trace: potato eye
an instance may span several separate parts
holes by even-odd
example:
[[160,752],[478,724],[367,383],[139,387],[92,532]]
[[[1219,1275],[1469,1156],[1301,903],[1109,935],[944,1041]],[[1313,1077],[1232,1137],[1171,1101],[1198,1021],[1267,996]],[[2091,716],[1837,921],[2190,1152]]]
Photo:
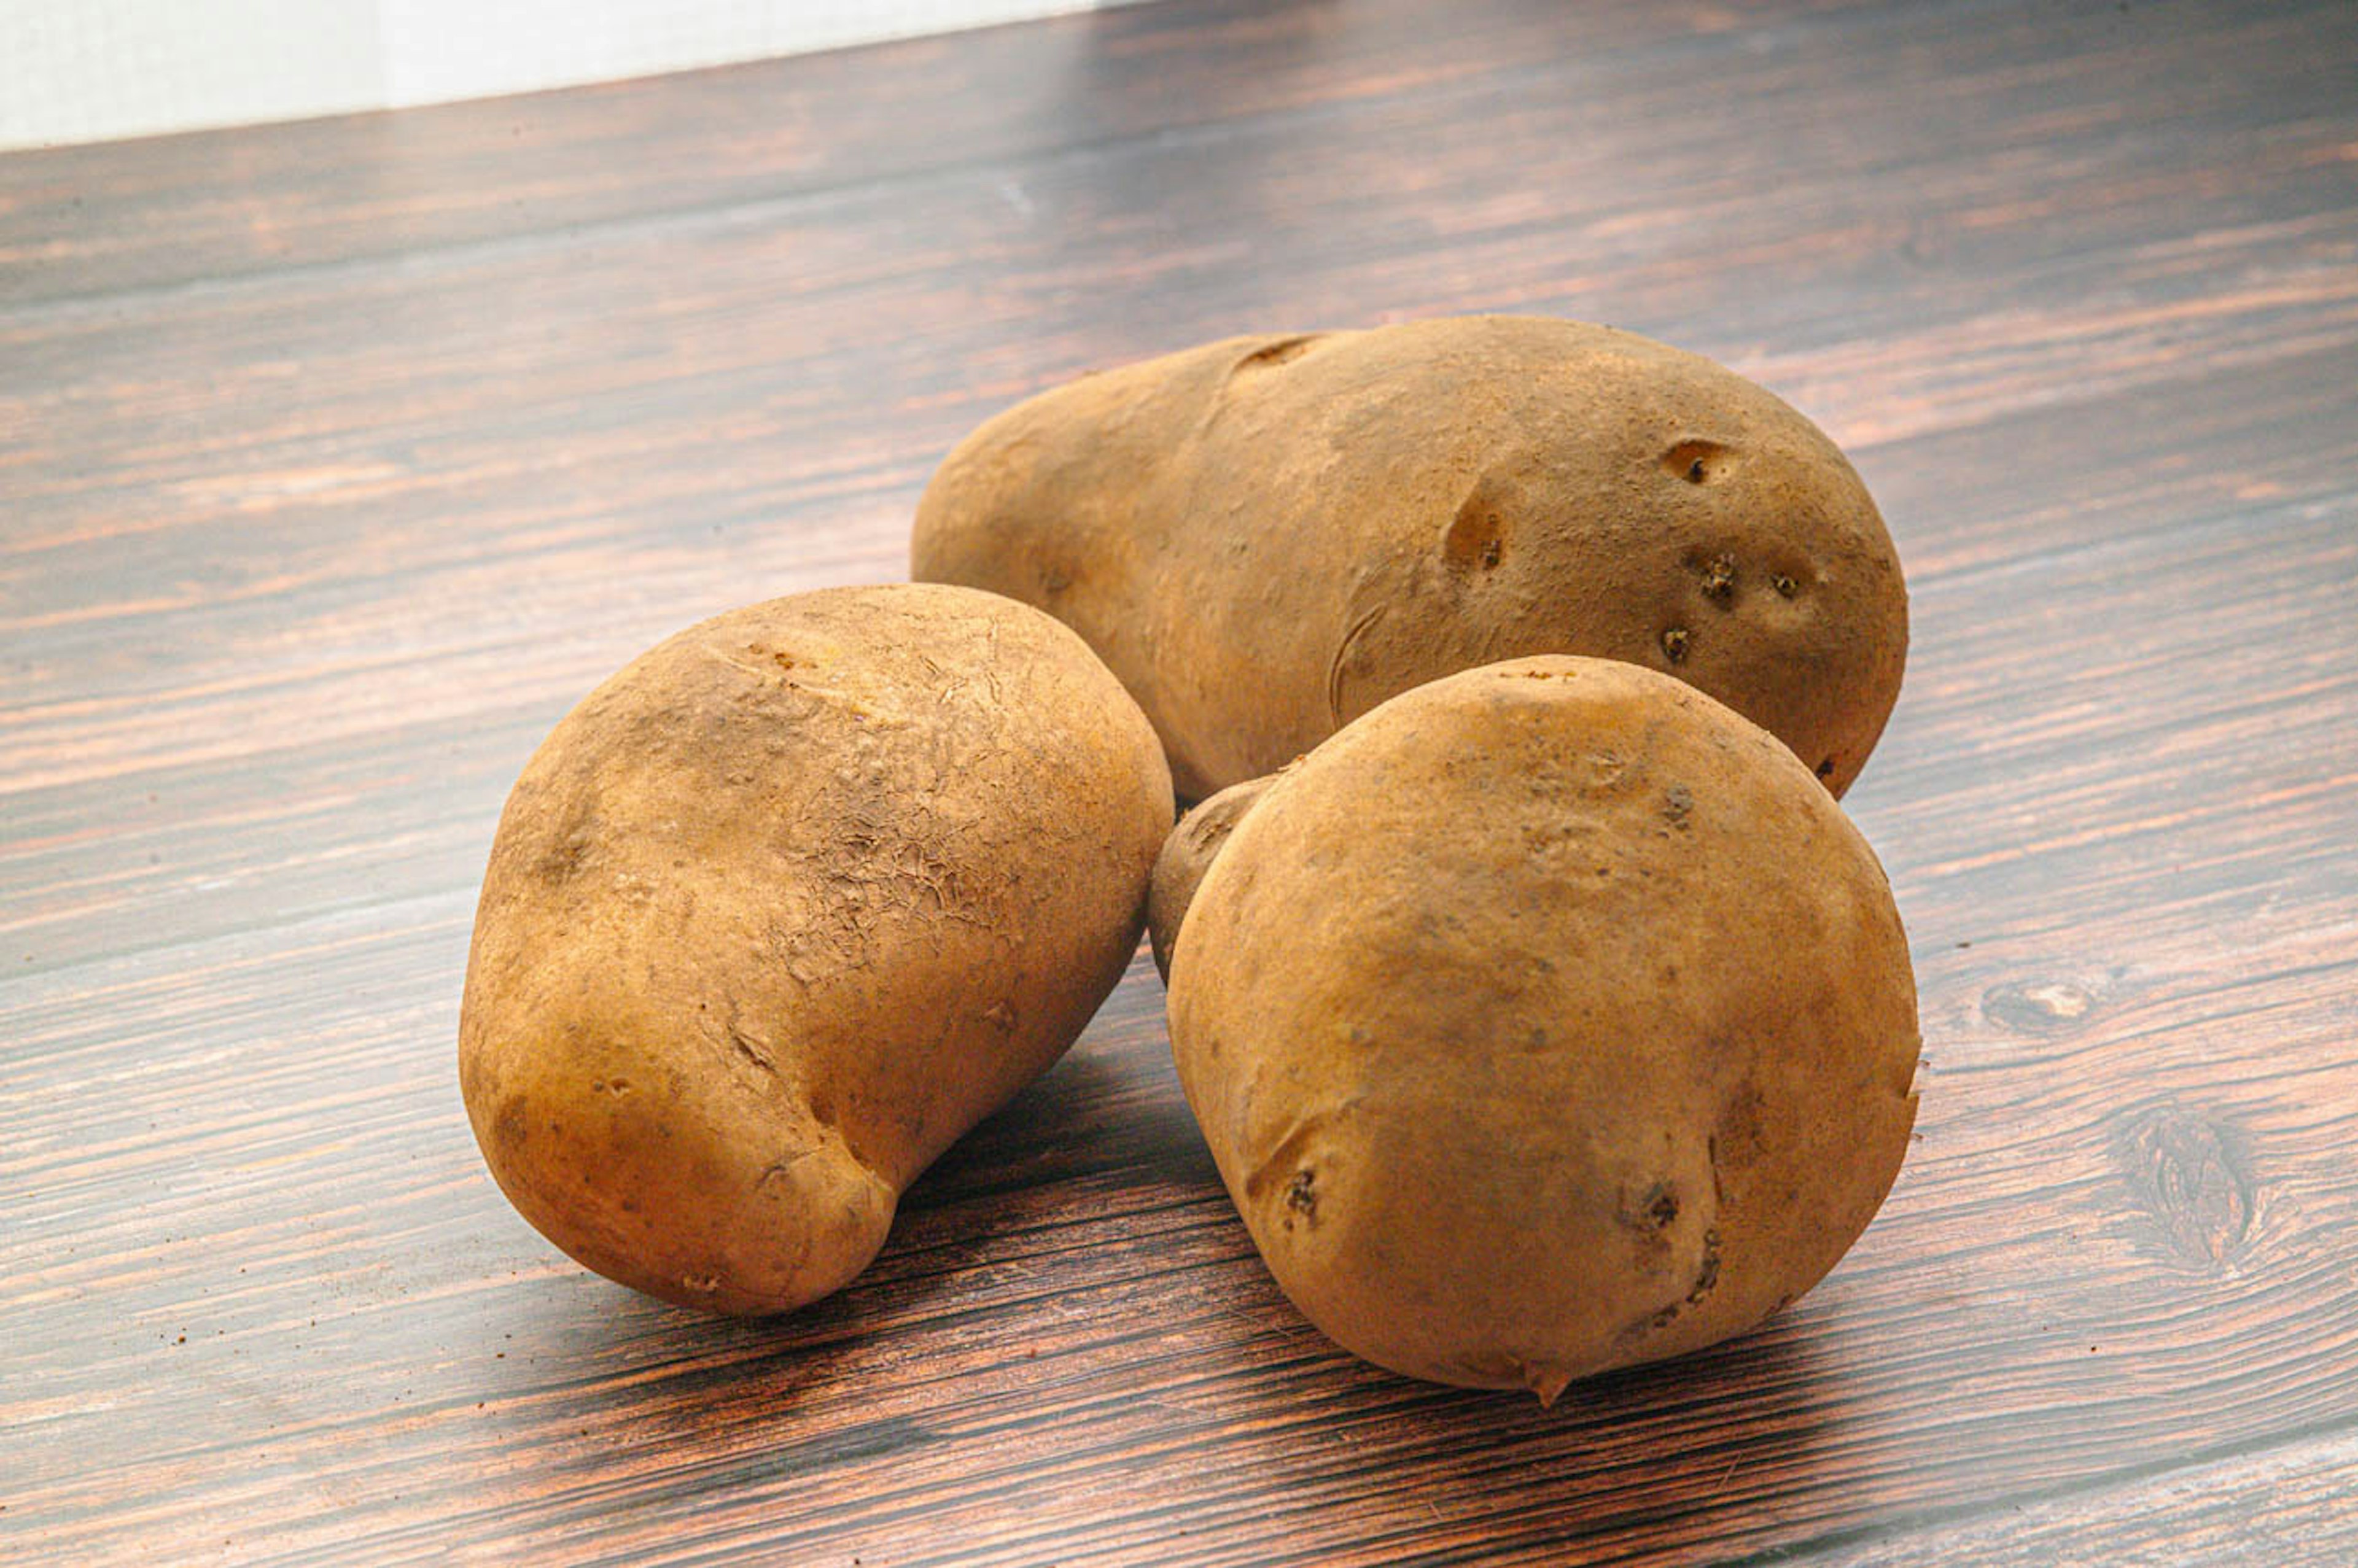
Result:
[[1725,460],[1733,454],[1733,449],[1719,443],[1701,438],[1687,438],[1680,441],[1663,452],[1658,461],[1661,470],[1691,484],[1703,485],[1711,482],[1725,466]]

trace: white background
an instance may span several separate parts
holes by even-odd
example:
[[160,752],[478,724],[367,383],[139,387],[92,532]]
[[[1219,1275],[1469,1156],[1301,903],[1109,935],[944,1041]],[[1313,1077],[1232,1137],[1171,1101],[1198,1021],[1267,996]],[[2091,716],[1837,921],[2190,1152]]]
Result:
[[1098,0],[0,0],[0,147],[52,145],[362,109],[416,104],[639,75],[1089,8]]

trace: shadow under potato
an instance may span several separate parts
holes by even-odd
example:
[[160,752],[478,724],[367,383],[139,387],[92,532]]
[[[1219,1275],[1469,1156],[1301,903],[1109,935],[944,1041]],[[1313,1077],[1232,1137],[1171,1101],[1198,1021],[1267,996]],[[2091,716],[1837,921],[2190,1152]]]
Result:
[[[1055,1230],[1105,1218],[1109,1211],[1149,1212],[1181,1205],[1217,1203],[1225,1215],[1227,1199],[1173,1071],[1162,1016],[1163,992],[1142,951],[1081,1040],[1060,1062],[961,1138],[912,1184],[898,1206],[890,1236],[873,1262],[843,1290],[789,1314],[735,1321],[756,1337],[804,1340],[851,1332],[880,1309],[896,1317],[918,1304],[914,1295],[964,1271],[1017,1259],[1033,1249],[1002,1247],[1010,1235]],[[679,1323],[726,1322],[676,1308],[663,1313]]]
[[[1169,1063],[1160,988],[1141,956],[1073,1052],[957,1143],[909,1189],[880,1256],[846,1289],[793,1313],[765,1318],[721,1319],[664,1304],[590,1275],[581,1283],[599,1302],[556,1335],[590,1360],[664,1367],[660,1396],[627,1379],[603,1390],[616,1413],[707,1441],[755,1422],[808,1463],[822,1453],[844,1463],[944,1438],[924,1422],[862,1409],[860,1390],[892,1365],[933,1367],[940,1377],[989,1380],[1012,1365],[1065,1357],[1123,1358],[1125,1338],[1164,1340],[1139,1357],[1140,1390],[1207,1374],[1247,1377],[1242,1402],[1273,1412],[1307,1402],[1379,1422],[1394,1441],[1420,1447],[1476,1426],[1525,1463],[1543,1454],[1569,1489],[1589,1472],[1602,1478],[1632,1432],[1692,1424],[1697,1411],[1721,1409],[1746,1431],[1747,1465],[1798,1462],[1826,1422],[1804,1307],[1718,1346],[1574,1383],[1552,1411],[1520,1392],[1457,1389],[1401,1377],[1352,1357],[1303,1319],[1270,1278],[1221,1184]],[[1140,1315],[1134,1282],[1143,1255],[1170,1265],[1165,1311]],[[1078,1325],[1042,1307],[1043,1299],[1086,1297]],[[1128,1317],[1091,1315],[1119,1304]]]
[[1185,1192],[1218,1193],[1218,1179],[1161,1044],[1158,1028],[1155,1054],[1097,1046],[1088,1039],[1005,1107],[977,1126],[912,1184],[880,1260],[897,1250],[903,1230],[938,1212],[1001,1197],[1049,1213],[1070,1205],[1072,1195],[1058,1185],[1083,1178],[1118,1178],[1123,1186],[1169,1186]]

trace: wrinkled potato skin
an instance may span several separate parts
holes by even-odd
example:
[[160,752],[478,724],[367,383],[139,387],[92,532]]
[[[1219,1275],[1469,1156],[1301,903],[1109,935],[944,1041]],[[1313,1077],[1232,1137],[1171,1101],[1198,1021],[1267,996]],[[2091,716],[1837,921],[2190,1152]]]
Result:
[[1475,316],[1345,332],[1238,337],[1077,380],[996,416],[953,450],[921,500],[913,538],[913,576],[988,589],[1044,608],[1078,630],[1139,699],[1165,742],[1181,795],[1193,800],[1274,769],[1392,695],[1452,672],[1524,654],[1570,653],[1621,659],[1672,672],[1782,738],[1839,795],[1856,775],[1897,698],[1908,641],[1905,584],[1886,526],[1848,460],[1813,424],[1762,388],[1705,359],[1614,329],[1536,318]]
[[1179,928],[1167,1002],[1178,1074],[1228,1188],[1282,1290],[1331,1338],[1385,1368],[1440,1382],[1557,1394],[1570,1379],[1683,1353],[1743,1332],[1812,1287],[1860,1235],[1894,1180],[1909,1141],[1919,1038],[1909,954],[1887,885],[1866,843],[1794,757],[1765,732],[1691,687],[1629,665],[1550,656],[1463,673],[1404,695],[1349,727],[1276,781],[1232,828]]
[[722,614],[661,643],[597,689],[556,727],[515,784],[496,836],[475,925],[460,1033],[461,1089],[479,1143],[501,1187],[535,1227],[589,1268],[671,1302],[734,1314],[784,1311],[839,1288],[882,1244],[901,1191],[955,1139],[1055,1060],[1078,1034],[1134,954],[1152,860],[1172,817],[1168,773],[1142,714],[1076,635],[1032,609],[958,588],[903,586],[813,592]]

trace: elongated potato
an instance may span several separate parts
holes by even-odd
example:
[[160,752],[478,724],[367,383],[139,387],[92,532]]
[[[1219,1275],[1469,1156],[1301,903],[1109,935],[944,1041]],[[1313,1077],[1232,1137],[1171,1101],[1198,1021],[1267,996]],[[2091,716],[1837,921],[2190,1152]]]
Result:
[[1866,842],[1790,751],[1726,708],[1668,677],[1624,663],[1544,656],[1461,673],[1399,697],[1350,725],[1275,780],[1232,821],[1187,905],[1174,894],[1168,1017],[1180,1078],[1229,1193],[1282,1288],[1316,1325],[1359,1356],[1420,1379],[1556,1395],[1571,1379],[1702,1347],[1753,1326],[1825,1275],[1867,1225],[1900,1167],[1913,1120],[1919,1039],[1909,955],[1887,883]]
[[1147,721],[1114,678],[1067,628],[1011,600],[957,588],[903,585],[815,592],[722,614],[663,643],[597,689],[556,728],[514,785],[495,841],[477,916],[460,1033],[461,1089],[478,1141],[500,1186],[531,1224],[588,1267],[663,1299],[731,1314],[786,1310],[837,1289],[864,1267],[882,1242],[899,1195],[953,1140],[1055,1060],[1076,1037],[1135,952],[1152,858],[1172,818],[1169,774]]
[[989,589],[1044,608],[1077,629],[1140,700],[1165,743],[1181,794],[1192,799],[1274,769],[1390,696],[1454,671],[1527,654],[1574,653],[1628,660],[1679,675],[1779,736],[1839,795],[1856,776],[1899,690],[1908,633],[1904,581],[1886,527],[1850,463],[1815,426],[1760,387],[1706,360],[1612,329],[1538,318],[1436,319],[1369,330],[1234,338],[1070,383],[998,415],[953,450],[921,500],[911,547],[914,576]]

